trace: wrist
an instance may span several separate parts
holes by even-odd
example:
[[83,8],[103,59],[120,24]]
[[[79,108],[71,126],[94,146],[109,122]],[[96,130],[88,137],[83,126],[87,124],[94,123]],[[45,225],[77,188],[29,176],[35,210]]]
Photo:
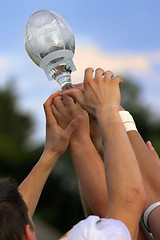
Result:
[[41,156],[40,161],[45,163],[47,165],[55,165],[55,164],[61,155],[62,154],[60,154],[57,152],[52,150],[46,149],[45,148]]
[[76,149],[79,148],[80,149],[84,147],[85,145],[85,147],[92,142],[91,141],[91,140],[89,136],[87,136],[82,138],[78,137],[73,139],[71,138],[68,148],[70,152],[72,149]]
[[88,128],[84,130],[85,129],[81,129],[81,131],[75,132],[77,131],[73,132],[73,134],[71,136],[69,143],[69,144],[73,145],[71,144],[78,143],[76,144],[81,143],[88,141],[90,139],[89,126]]
[[119,106],[117,105],[107,105],[102,107],[98,109],[97,108],[96,115],[97,119],[100,124],[101,121],[101,125],[104,121],[106,126],[107,123],[108,124],[115,122],[121,122],[121,119],[119,113]]

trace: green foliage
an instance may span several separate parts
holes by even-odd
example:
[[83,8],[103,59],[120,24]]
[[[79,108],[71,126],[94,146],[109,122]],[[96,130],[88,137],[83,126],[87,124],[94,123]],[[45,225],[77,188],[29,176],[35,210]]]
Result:
[[14,163],[19,163],[22,157],[25,150],[25,147],[26,141],[31,133],[33,125],[33,124],[32,120],[30,116],[19,111],[18,107],[17,106],[17,98],[13,89],[13,86],[9,83],[5,88],[0,90],[0,144],[0,157],[2,162],[4,160],[11,164]]
[[126,77],[122,77],[123,81],[124,81],[120,88],[121,88],[121,104],[124,108],[124,109],[129,111],[132,115],[133,116],[137,126],[138,130],[143,138],[145,142],[149,140],[150,140],[157,151],[160,155],[160,119],[156,116],[154,114],[150,108],[146,105],[145,104],[143,99],[141,99],[141,90],[139,86],[137,84],[130,80],[125,78]]
[[21,182],[25,176],[29,173],[29,171],[34,164],[38,160],[35,157],[34,151],[27,149],[27,142],[28,138],[31,134],[33,129],[33,121],[30,115],[23,112],[19,110],[17,103],[18,100],[16,95],[16,91],[14,88],[13,82],[10,81],[4,88],[0,89],[0,172],[1,176],[6,176],[11,175],[16,178],[18,182]]

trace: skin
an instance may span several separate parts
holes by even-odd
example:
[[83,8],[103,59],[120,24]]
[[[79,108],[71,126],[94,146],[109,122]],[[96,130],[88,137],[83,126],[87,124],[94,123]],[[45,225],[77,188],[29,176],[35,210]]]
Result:
[[[77,114],[68,124],[64,129],[59,126],[53,114],[52,109],[53,99],[61,94],[58,92],[49,97],[47,101],[45,102],[44,107],[46,119],[46,141],[44,151],[41,157],[37,163],[29,174],[19,186],[19,190],[28,208],[28,213],[31,218],[34,213],[42,191],[45,184],[49,175],[54,167],[60,156],[64,153],[68,146],[70,137],[74,131],[80,123],[82,116]],[[26,225],[24,231],[24,239],[31,240],[36,239],[35,232],[30,230],[29,225]]]
[[[34,170],[31,174],[28,179],[26,179],[20,187],[20,190],[24,196],[24,200],[25,198],[27,203],[28,201],[29,209],[29,210],[32,216],[34,211],[42,189],[47,178],[47,175],[45,176],[39,186],[35,186],[40,190],[37,191],[35,199],[30,204],[30,196],[33,196],[33,192],[35,193],[34,191],[30,190],[29,187],[31,182],[39,177],[36,173],[36,168],[38,172],[39,171],[43,171],[45,168],[45,172],[46,172],[50,169],[51,165],[46,163],[48,162],[49,163],[51,161],[53,163],[52,168],[53,166],[57,160],[55,160],[58,155],[63,153],[63,149],[59,149],[58,153],[55,151],[58,151],[54,149],[52,144],[50,145],[53,139],[51,135],[50,136],[50,132],[54,131],[54,139],[57,134],[64,143],[65,141],[66,145],[64,146],[68,145],[69,140],[67,139],[68,142],[66,144],[66,139],[66,135],[68,136],[68,133],[63,135],[63,128],[59,126],[58,126],[56,121],[53,121],[53,119],[55,120],[53,113],[48,115],[47,122],[48,134],[46,138],[46,146],[43,155],[39,164],[37,164],[38,166],[36,166]],[[101,112],[97,114],[97,112],[93,109],[92,105],[90,109],[88,104],[86,109],[90,110],[90,114],[93,118],[99,114],[100,122],[102,121],[104,116]],[[114,107],[109,107],[109,112],[111,117],[115,119],[115,116],[111,110],[115,109],[115,104]],[[52,100],[52,101],[48,101],[50,102],[45,108],[51,107],[52,105],[52,112],[55,105],[54,103],[54,107],[52,103],[55,97],[55,94]],[[78,122],[78,123],[74,122],[72,127],[74,128],[77,123],[78,126],[80,120],[81,120],[81,117],[78,117],[76,121]],[[84,100],[82,104],[84,108],[86,103]],[[77,138],[75,133],[75,137],[73,137],[73,142]],[[97,78],[101,78],[100,73],[99,76],[99,77],[97,73]],[[143,196],[142,197],[142,202],[144,202],[144,196]],[[48,159],[48,161],[43,161],[43,159]],[[82,131],[80,131],[80,135],[82,136]],[[102,126],[103,126],[103,122],[102,124],[98,124]],[[141,193],[143,194],[143,189],[141,189],[142,191]],[[71,131],[74,133],[77,131]],[[62,140],[60,136],[64,136],[62,138]],[[72,137],[71,139],[69,135],[69,138],[71,141]],[[150,148],[149,144],[147,147]],[[53,157],[54,161],[51,160]],[[42,169],[40,166],[43,165]],[[58,145],[59,147],[59,143],[57,141]],[[58,93],[57,97],[60,94]],[[53,118],[51,122],[51,118]],[[32,179],[31,181],[30,183],[30,179]],[[49,112],[51,113],[50,109]],[[91,139],[94,139],[94,135],[93,138]],[[71,135],[74,136],[74,134]],[[48,109],[47,112],[48,114]]]
[[[144,209],[145,210],[153,203],[157,201],[159,201],[159,184],[157,184],[159,181],[159,170],[160,162],[159,157],[155,150],[150,141],[147,142],[146,145],[140,135],[135,131],[130,131],[132,132],[128,132],[128,136],[132,145],[140,166],[143,178],[143,180],[145,183],[145,189],[147,193],[148,199]],[[160,213],[159,212],[160,207],[158,207],[149,215],[148,222],[154,236],[154,239],[159,239],[159,227],[157,223],[159,222],[159,217]],[[97,133],[96,121],[94,124],[90,127],[94,129],[93,130],[91,135],[95,146],[97,145],[99,147],[96,147],[101,155],[102,155],[102,147],[100,147],[100,140],[96,143],[96,139],[102,139],[98,131]],[[139,230],[138,239],[153,239],[140,222]],[[83,206],[87,209],[86,212],[88,211],[89,213],[89,208],[85,206],[87,205],[87,201],[85,201],[85,196],[84,192],[81,196],[86,205]],[[153,169],[153,174],[151,175],[150,173],[150,169]],[[78,88],[82,90],[83,86],[83,84],[81,84],[81,89],[80,87]],[[121,107],[120,105],[120,110],[125,110]],[[149,178],[150,175],[151,177]]]
[[[106,186],[104,165],[97,152],[90,138],[89,131],[90,133],[89,118],[87,112],[81,108],[77,101],[76,102],[64,92],[63,97],[56,97],[54,100],[54,105],[52,106],[53,112],[56,118],[59,125],[63,128],[68,124],[75,115],[80,114],[82,115],[82,120],[81,122],[70,138],[69,149],[78,178],[79,179],[80,189],[84,189],[83,190],[91,208],[93,209],[95,214],[99,216],[104,217],[104,209],[106,212],[108,207],[107,202],[102,199],[108,199]],[[99,182],[95,176],[99,176],[103,176],[101,181]],[[106,191],[103,191],[105,187]],[[90,167],[92,163],[92,168]],[[95,188],[97,189],[95,193]]]
[[[86,109],[92,117],[96,117],[100,128],[105,150],[104,159],[108,190],[109,194],[109,205],[107,215],[108,218],[118,219],[125,223],[128,228],[133,239],[136,239],[137,230],[139,221],[146,199],[142,180],[136,158],[122,123],[119,115],[120,97],[119,85],[123,82],[118,76],[112,81],[113,74],[109,71],[105,72],[101,69],[96,70],[94,79],[92,76],[93,70],[90,68],[85,71],[84,90],[84,95],[79,90],[73,89],[66,92],[80,103],[82,107]],[[138,196],[139,202],[135,202]],[[125,172],[127,168],[128,172]],[[123,147],[121,144],[123,142]]]

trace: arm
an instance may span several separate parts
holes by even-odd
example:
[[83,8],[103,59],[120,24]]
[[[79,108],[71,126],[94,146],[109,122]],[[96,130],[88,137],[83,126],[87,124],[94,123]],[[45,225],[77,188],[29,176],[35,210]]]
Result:
[[99,126],[96,118],[93,118],[90,114],[90,135],[92,142],[94,145],[102,160],[104,159],[104,150],[103,146],[101,133],[100,128]]
[[89,133],[89,120],[87,112],[81,108],[79,104],[76,102],[64,92],[63,95],[63,100],[59,97],[56,98],[54,102],[55,106],[53,110],[55,116],[57,120],[59,125],[63,127],[68,123],[73,116],[77,114],[81,114],[83,118],[80,124],[77,128],[72,135],[70,140],[69,149],[72,159],[78,178],[80,186],[81,192],[85,198],[85,205],[83,205],[86,211],[86,203],[87,201],[90,208],[91,208],[94,214],[104,217],[107,211],[108,204],[107,199],[107,191],[105,177],[104,165],[95,148],[90,138]]
[[56,163],[59,157],[63,154],[66,149],[68,145],[70,136],[77,126],[81,120],[81,116],[77,116],[67,125],[65,129],[59,127],[55,118],[52,112],[52,105],[54,98],[60,94],[60,92],[58,92],[52,95],[51,95],[44,105],[46,120],[46,139],[45,148],[43,153],[40,159],[29,174],[19,186],[19,190],[28,208],[30,216],[32,217],[36,208],[40,195],[48,177]]
[[[119,115],[120,96],[119,85],[122,81],[118,77],[112,80],[112,73],[109,71],[105,73],[102,69],[97,69],[94,80],[92,77],[93,69],[87,69],[85,75],[84,90],[84,96],[83,101],[80,97],[80,93],[76,94],[74,90],[70,90],[68,93],[79,101],[92,115],[97,117],[101,129],[101,133],[103,138],[104,148],[105,149],[104,158],[106,172],[107,184],[109,196],[109,207],[107,217],[122,220],[128,228],[133,239],[135,239],[141,214],[146,200],[143,184],[136,157],[128,138]],[[137,202],[137,198],[140,200]]]
[[150,141],[147,141],[146,145],[153,157],[155,159],[159,166],[160,166],[160,159],[155,149]]
[[[147,144],[145,144],[142,138],[138,132],[136,131],[128,131],[127,133],[137,158],[141,172],[143,179],[144,184],[146,193],[147,193],[147,202],[144,208],[144,212],[151,205],[157,202],[159,202],[160,198],[160,181],[159,177],[160,171],[160,165],[158,156],[150,142],[147,142]],[[156,224],[159,222],[160,216],[160,207],[156,207],[149,215],[148,220],[148,224],[151,231],[154,237],[154,239],[159,239],[160,230],[159,228],[159,224]]]
[[[100,211],[94,211],[94,210],[92,207],[93,211],[92,211],[86,198],[85,193],[79,181],[79,191],[80,193],[81,201],[84,211],[86,217],[94,214],[100,216],[106,216],[107,209],[108,205],[108,197],[107,188],[104,189],[105,192],[106,190],[105,196],[106,194],[106,198],[103,198],[104,204],[97,204],[96,209],[99,207]],[[89,114],[90,132],[90,137],[92,142],[102,160],[104,157],[104,152],[103,147],[101,134],[99,126],[96,118],[94,118]],[[84,92],[84,84],[82,83],[80,84],[75,84],[74,86],[75,88],[80,90],[83,94]],[[76,161],[77,158],[75,158],[75,160],[73,155],[72,158],[73,162]],[[77,133],[77,139],[79,139],[78,132],[80,131],[76,131]],[[98,176],[99,182],[102,175],[101,175]],[[95,188],[94,192],[96,193],[97,191]],[[104,205],[105,207],[102,206]]]
[[[81,200],[84,211],[86,217],[93,214],[97,215],[101,217],[105,217],[107,212],[108,206],[108,197],[107,188],[103,189],[103,205],[101,204],[97,204],[96,209],[98,208],[101,210],[99,211],[92,211],[90,206],[89,205],[84,192],[83,189],[79,183],[79,188]],[[104,151],[102,141],[102,139],[99,126],[96,118],[94,118],[90,115],[89,114],[90,126],[90,137],[93,144],[98,153],[102,160],[103,160],[104,156]],[[100,182],[101,177],[103,177],[101,173],[99,176],[98,174],[98,181]],[[94,192],[96,193],[97,191],[95,188]],[[74,162],[74,158],[72,156],[72,158]],[[106,191],[105,195],[104,192],[104,191]],[[105,172],[104,173],[105,175]],[[104,206],[106,207],[103,207]]]
[[87,142],[81,141],[73,141],[73,139],[70,143],[69,149],[75,169],[79,179],[81,192],[81,196],[83,204],[83,206],[86,211],[87,215],[88,215],[89,208],[91,209],[95,216],[96,215],[97,215],[101,217],[105,217],[108,207],[108,196],[105,175],[104,164],[100,157],[99,156],[90,138]]

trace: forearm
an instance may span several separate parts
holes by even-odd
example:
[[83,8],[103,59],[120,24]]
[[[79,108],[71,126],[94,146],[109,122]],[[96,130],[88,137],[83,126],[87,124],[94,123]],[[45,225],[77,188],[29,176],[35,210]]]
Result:
[[[160,184],[159,174],[160,170],[159,166],[155,160],[154,160],[152,155],[146,146],[146,145],[139,133],[136,131],[130,131],[127,133],[131,143],[137,159],[141,172],[141,173],[144,180],[144,184],[147,192],[148,187],[150,189],[154,188],[154,192],[156,191],[155,188],[159,186]],[[152,170],[152,174],[150,174],[151,168]],[[157,190],[159,190],[158,188]]]
[[[101,130],[104,143],[105,153],[104,155],[106,172],[108,190],[110,199],[110,203],[118,203],[118,206],[127,204],[128,199],[132,199],[135,193],[141,190],[144,190],[140,173],[137,161],[133,150],[121,120],[119,114],[118,110],[113,108],[108,107],[108,108],[100,110],[97,116]],[[119,201],[122,200],[122,202]]]
[[80,194],[81,202],[83,209],[85,217],[87,217],[91,215],[94,215],[93,211],[91,209],[85,196],[85,194],[82,187],[81,186],[80,181],[79,183],[79,190]]
[[34,213],[41,194],[43,188],[56,162],[57,158],[56,154],[54,155],[47,152],[44,152],[41,157],[40,159],[34,167],[29,174],[20,185],[19,187],[19,191],[21,194],[28,208],[30,216],[32,217]]
[[90,139],[89,138],[85,141],[76,141],[71,143],[73,144],[70,144],[69,149],[72,159],[82,190],[85,199],[94,214],[99,216],[103,218],[106,214],[108,206],[108,197],[106,184],[105,175],[104,165],[95,148]]
[[[147,147],[139,133],[136,131],[129,131],[128,134],[130,141],[132,145],[138,161],[141,172],[143,179],[144,184],[146,193],[147,193],[147,202],[145,206],[144,211],[151,205],[156,202],[160,200],[160,180],[159,176],[160,172],[160,168],[159,165],[150,152]],[[149,227],[152,232],[155,239],[159,239],[160,231],[159,226],[157,223],[159,220],[160,212],[159,208],[157,208],[153,211],[152,211],[148,218],[148,223]]]
[[92,142],[96,149],[98,153],[102,160],[104,159],[104,150],[103,146],[102,141],[98,140],[98,142],[96,138],[91,138]]
[[104,150],[102,140],[102,138],[99,126],[97,120],[98,119],[92,118],[90,115],[90,137],[92,141],[92,142],[96,149],[102,160],[104,159]]

